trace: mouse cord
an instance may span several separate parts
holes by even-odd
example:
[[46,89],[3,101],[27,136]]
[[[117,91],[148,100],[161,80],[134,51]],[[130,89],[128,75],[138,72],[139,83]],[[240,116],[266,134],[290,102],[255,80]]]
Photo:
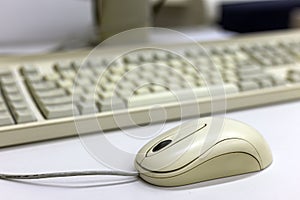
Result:
[[104,175],[123,176],[138,176],[139,174],[138,172],[134,172],[116,171],[106,171],[102,170],[104,171],[82,171],[62,172],[45,173],[33,174],[18,174],[20,175],[14,174],[0,174],[0,179],[37,179],[56,178],[63,177],[82,176],[87,176]]

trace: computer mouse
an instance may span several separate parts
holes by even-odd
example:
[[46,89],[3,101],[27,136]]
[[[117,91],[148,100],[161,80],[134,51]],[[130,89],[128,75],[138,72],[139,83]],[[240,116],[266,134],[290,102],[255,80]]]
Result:
[[[253,128],[241,122],[225,118],[206,117],[186,122],[174,128],[169,130],[153,139],[140,149],[135,158],[135,166],[141,178],[147,182],[159,186],[179,186],[220,178],[243,174],[262,170],[269,166],[272,162],[272,153],[267,143],[260,133]],[[219,128],[214,127],[219,125]]]

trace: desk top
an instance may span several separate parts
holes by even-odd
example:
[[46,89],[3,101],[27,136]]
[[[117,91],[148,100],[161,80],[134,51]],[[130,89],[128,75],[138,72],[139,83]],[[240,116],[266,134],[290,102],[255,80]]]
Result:
[[[300,174],[299,167],[300,161],[299,157],[300,147],[298,141],[300,137],[299,117],[300,113],[300,102],[289,103],[241,111],[229,113],[225,116],[235,119],[240,120],[251,125],[261,132],[268,142],[273,152],[274,161],[270,167],[261,172],[247,175],[215,180],[187,186],[171,188],[163,188],[150,185],[139,179],[114,177],[82,177],[27,181],[21,182],[0,180],[1,197],[4,199],[28,199],[32,200],[39,199],[69,199],[76,200],[89,198],[90,199],[115,199],[119,198],[124,199],[135,199],[139,198],[148,199],[183,199],[187,197],[190,199],[218,199],[222,198],[227,199],[277,199],[298,199],[299,195],[299,186]],[[26,173],[60,171],[95,169],[105,169],[105,167],[95,160],[83,147],[79,138],[71,138],[62,140],[22,146],[0,150],[0,171],[4,173]],[[146,141],[140,141],[130,145],[130,149],[134,149],[138,150]],[[124,170],[133,170],[132,157],[125,164]],[[122,134],[119,130],[109,133],[111,138],[117,137]],[[172,122],[165,125],[164,129],[168,129],[180,123],[178,122]]]
[[[157,187],[146,183],[139,179],[119,177],[79,177],[24,181],[14,181],[0,180],[1,199],[15,199],[45,200],[62,199],[66,200],[97,199],[148,199],[152,200],[167,199],[202,199],[209,200],[222,199],[252,199],[290,199],[299,199],[299,187],[300,173],[298,169],[300,164],[299,152],[300,128],[299,124],[300,108],[300,101],[283,104],[228,113],[226,116],[246,123],[252,126],[262,133],[272,149],[274,161],[271,166],[262,172],[205,182],[182,187],[168,188]],[[30,173],[79,170],[108,169],[95,159],[83,146],[79,138],[72,138],[35,144],[26,145],[10,148],[0,149],[0,173]],[[124,170],[134,170],[133,161],[134,155],[148,140],[136,140],[130,144],[119,139],[122,134],[121,130],[108,133],[110,139],[125,150],[131,152],[131,156],[126,157],[121,164]],[[218,32],[206,31],[201,36],[192,30],[197,39],[216,39],[221,38]],[[179,122],[170,122],[164,126],[162,132],[181,123]],[[108,151],[109,155],[116,160],[120,159],[120,155],[112,155]],[[151,126],[142,130],[151,131]],[[108,152],[102,149],[104,153]]]

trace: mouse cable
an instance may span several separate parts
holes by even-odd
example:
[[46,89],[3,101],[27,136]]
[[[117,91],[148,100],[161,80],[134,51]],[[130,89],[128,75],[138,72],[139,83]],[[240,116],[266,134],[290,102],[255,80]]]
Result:
[[103,175],[122,176],[138,176],[139,174],[138,172],[134,172],[116,171],[109,171],[101,170],[103,171],[96,170],[94,171],[82,171],[62,172],[45,173],[31,174],[0,174],[0,179],[37,179],[56,178],[64,177],[81,176],[90,176]]

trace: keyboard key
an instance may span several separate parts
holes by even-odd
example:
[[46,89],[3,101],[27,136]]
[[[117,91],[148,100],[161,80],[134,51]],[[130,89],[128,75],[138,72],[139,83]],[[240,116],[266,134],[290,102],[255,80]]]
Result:
[[286,84],[286,80],[284,78],[277,76],[272,76],[272,80],[274,85],[277,86],[281,86]]
[[141,62],[141,57],[139,53],[135,52],[130,52],[132,53],[127,54],[124,58],[125,63],[137,63]]
[[31,83],[35,82],[39,82],[43,81],[43,76],[39,74],[27,74],[25,77],[25,78],[27,81],[27,82]]
[[5,69],[0,69],[0,77],[7,76],[11,76],[12,74],[11,70]]
[[73,102],[73,100],[71,96],[63,96],[61,97],[45,98],[41,98],[39,101],[44,105],[53,105],[68,104],[72,104]]
[[123,109],[126,107],[124,101],[121,99],[117,97],[115,97],[113,98],[101,100],[100,99],[97,103],[98,108],[101,112],[115,110],[113,111]]
[[151,87],[150,85],[150,90],[153,92],[160,92],[168,90],[164,87],[159,85],[152,85]]
[[0,126],[9,125],[15,124],[14,123],[14,122],[12,118],[8,112],[0,112]]
[[116,92],[118,95],[119,96],[124,97],[128,97],[132,95],[133,95],[134,91],[133,90],[119,89],[121,90],[116,90]]
[[16,110],[28,108],[28,106],[26,102],[22,100],[23,101],[11,101],[10,100],[9,105],[12,110]]
[[56,89],[55,89],[44,91],[35,91],[35,95],[39,98],[41,99],[46,98],[59,97],[64,96],[66,95],[66,91],[64,89],[58,88]]
[[137,90],[134,91],[134,94],[138,95],[145,94],[149,94],[150,92],[150,88],[146,86],[147,87],[142,87],[137,89]]
[[13,113],[14,118],[18,124],[19,123],[32,122],[36,120],[32,113],[29,109],[16,109],[18,110],[14,110]]
[[77,107],[70,104],[62,104],[64,105],[47,106],[43,108],[42,109],[44,114],[47,119],[51,119],[64,117],[68,117],[76,115],[80,114],[79,113]]
[[154,54],[154,58],[157,60],[167,60],[169,58],[169,54],[167,52],[161,51],[155,51]]
[[273,84],[271,80],[269,79],[260,79],[262,80],[258,80],[258,82],[261,88],[268,88],[273,86]]
[[105,99],[110,98],[116,95],[114,91],[106,91],[98,90],[98,94],[101,99]]
[[121,75],[125,73],[126,69],[125,68],[120,66],[115,66],[117,67],[109,67],[109,69],[110,73],[121,76]]
[[9,94],[5,94],[6,98],[10,101],[15,101],[13,102],[19,101],[19,102],[23,101],[24,98],[23,95],[16,93],[7,93]]
[[93,87],[96,86],[92,83],[90,78],[86,78],[78,77],[74,80],[74,82],[76,86],[87,87]]
[[81,102],[77,105],[78,107],[78,109],[81,115],[88,114],[97,113],[98,111],[98,110],[94,104],[95,103],[85,103]]
[[294,83],[296,83],[300,82],[300,71],[292,70],[291,69],[288,73],[288,80],[289,80]]
[[64,70],[59,72],[61,76],[65,79],[74,79],[75,78],[77,74],[76,75],[75,71],[71,70]]
[[50,73],[52,74],[48,74],[44,76],[44,80],[48,81],[52,81],[59,80],[60,77],[59,74],[55,73]]
[[0,103],[0,113],[4,111],[7,111],[7,107],[6,107],[5,103],[1,102]]
[[32,74],[36,74],[38,73],[37,68],[36,66],[32,65],[26,65],[22,67],[21,68],[20,70],[23,75]]
[[81,102],[88,103],[94,103],[99,99],[97,95],[95,94],[81,94],[80,99]]
[[54,83],[56,82],[50,81],[44,81],[40,82],[36,82],[30,83],[30,87],[35,90],[38,91],[49,90],[57,88],[56,84]]
[[240,81],[239,86],[242,91],[254,90],[259,88],[259,87],[258,83],[257,83],[253,81],[243,81],[245,82],[241,82]]
[[15,84],[15,80],[14,80],[13,76],[3,76],[5,77],[0,77],[0,83],[3,85],[10,85]]
[[71,63],[67,62],[59,62],[55,64],[54,64],[53,68],[57,71],[72,70],[72,66]]
[[3,88],[4,92],[7,93],[19,93],[19,88],[14,84],[10,85],[4,85]]
[[57,80],[57,85],[62,88],[72,88],[73,86],[73,82],[70,80]]
[[115,90],[116,86],[116,84],[110,83],[106,83],[108,84],[101,85],[101,88],[105,91],[111,91]]
[[249,65],[247,66],[243,66],[237,69],[237,74],[240,76],[244,76],[256,74],[261,74],[262,72],[261,67],[256,65]]

